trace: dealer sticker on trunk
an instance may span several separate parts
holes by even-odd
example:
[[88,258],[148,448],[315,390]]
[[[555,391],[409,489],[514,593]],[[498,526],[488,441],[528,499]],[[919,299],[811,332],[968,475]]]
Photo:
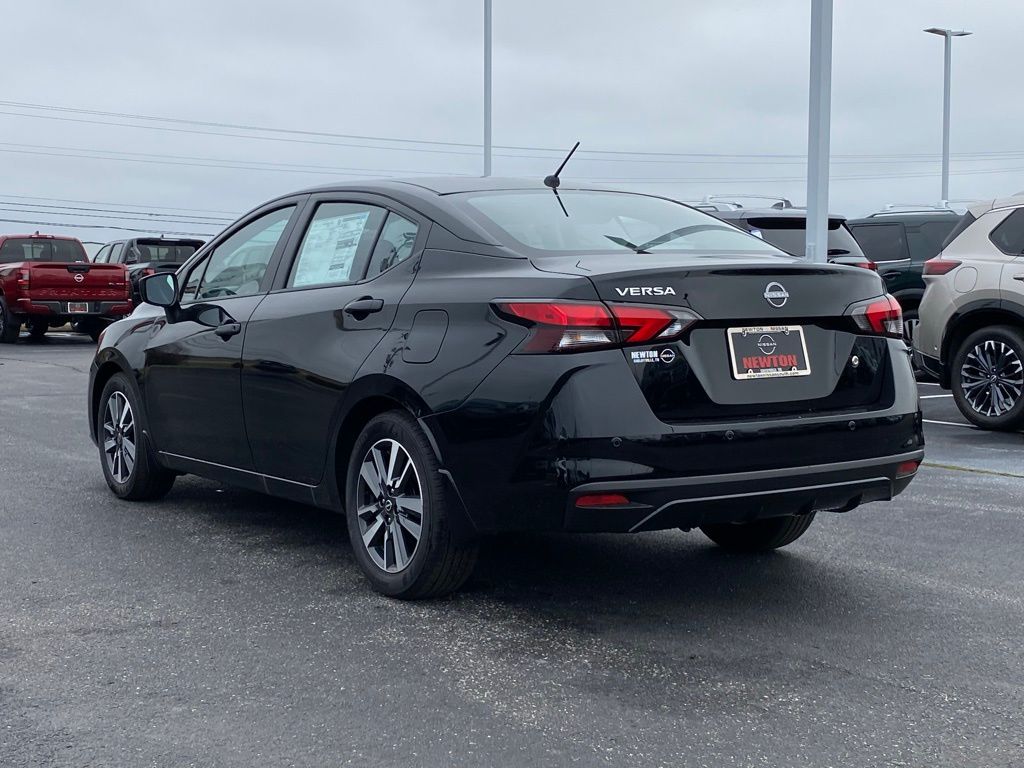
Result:
[[728,328],[727,333],[730,358],[734,378],[739,380],[750,379],[806,376],[811,372],[803,328],[799,326],[753,326],[749,327]]

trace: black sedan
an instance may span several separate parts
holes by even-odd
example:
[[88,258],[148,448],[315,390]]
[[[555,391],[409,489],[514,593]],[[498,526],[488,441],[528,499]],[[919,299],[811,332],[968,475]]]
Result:
[[865,502],[889,500],[909,485],[924,454],[915,382],[901,334],[900,309],[873,271],[807,263],[700,211],[662,197],[580,188],[553,189],[523,180],[442,178],[339,184],[280,197],[247,214],[195,254],[176,274],[160,273],[142,279],[143,307],[104,331],[90,375],[89,421],[106,481],[115,495],[135,501],[166,495],[178,475],[191,473],[345,513],[356,558],[375,589],[402,599],[435,596],[457,589],[472,571],[481,537],[506,530],[631,531],[698,527],[722,547],[746,551],[777,548],[798,539],[819,511],[845,512]]

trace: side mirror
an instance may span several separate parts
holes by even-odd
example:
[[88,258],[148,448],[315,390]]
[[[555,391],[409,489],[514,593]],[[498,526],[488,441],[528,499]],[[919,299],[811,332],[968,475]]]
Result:
[[171,272],[161,272],[143,277],[139,283],[139,291],[143,301],[156,306],[167,308],[176,306],[178,302],[178,285],[176,275]]

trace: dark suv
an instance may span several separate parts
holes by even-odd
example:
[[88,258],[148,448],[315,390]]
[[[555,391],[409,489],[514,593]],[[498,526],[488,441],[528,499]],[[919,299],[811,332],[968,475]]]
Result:
[[177,271],[205,242],[197,239],[138,238],[110,242],[100,250],[93,259],[93,263],[116,263],[125,265],[131,280],[133,299],[138,300],[138,281],[144,276],[163,271]]
[[876,264],[889,292],[900,302],[904,314],[905,336],[908,343],[912,343],[918,323],[918,310],[925,288],[922,273],[924,262],[936,256],[961,216],[947,208],[903,211],[883,211],[864,218],[849,220],[848,224],[867,257]]

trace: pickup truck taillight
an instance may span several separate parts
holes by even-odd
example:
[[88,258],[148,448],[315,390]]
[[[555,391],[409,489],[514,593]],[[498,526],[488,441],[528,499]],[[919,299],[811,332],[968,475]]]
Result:
[[23,269],[18,271],[17,286],[20,292],[27,292],[30,288],[30,271],[27,269]]

